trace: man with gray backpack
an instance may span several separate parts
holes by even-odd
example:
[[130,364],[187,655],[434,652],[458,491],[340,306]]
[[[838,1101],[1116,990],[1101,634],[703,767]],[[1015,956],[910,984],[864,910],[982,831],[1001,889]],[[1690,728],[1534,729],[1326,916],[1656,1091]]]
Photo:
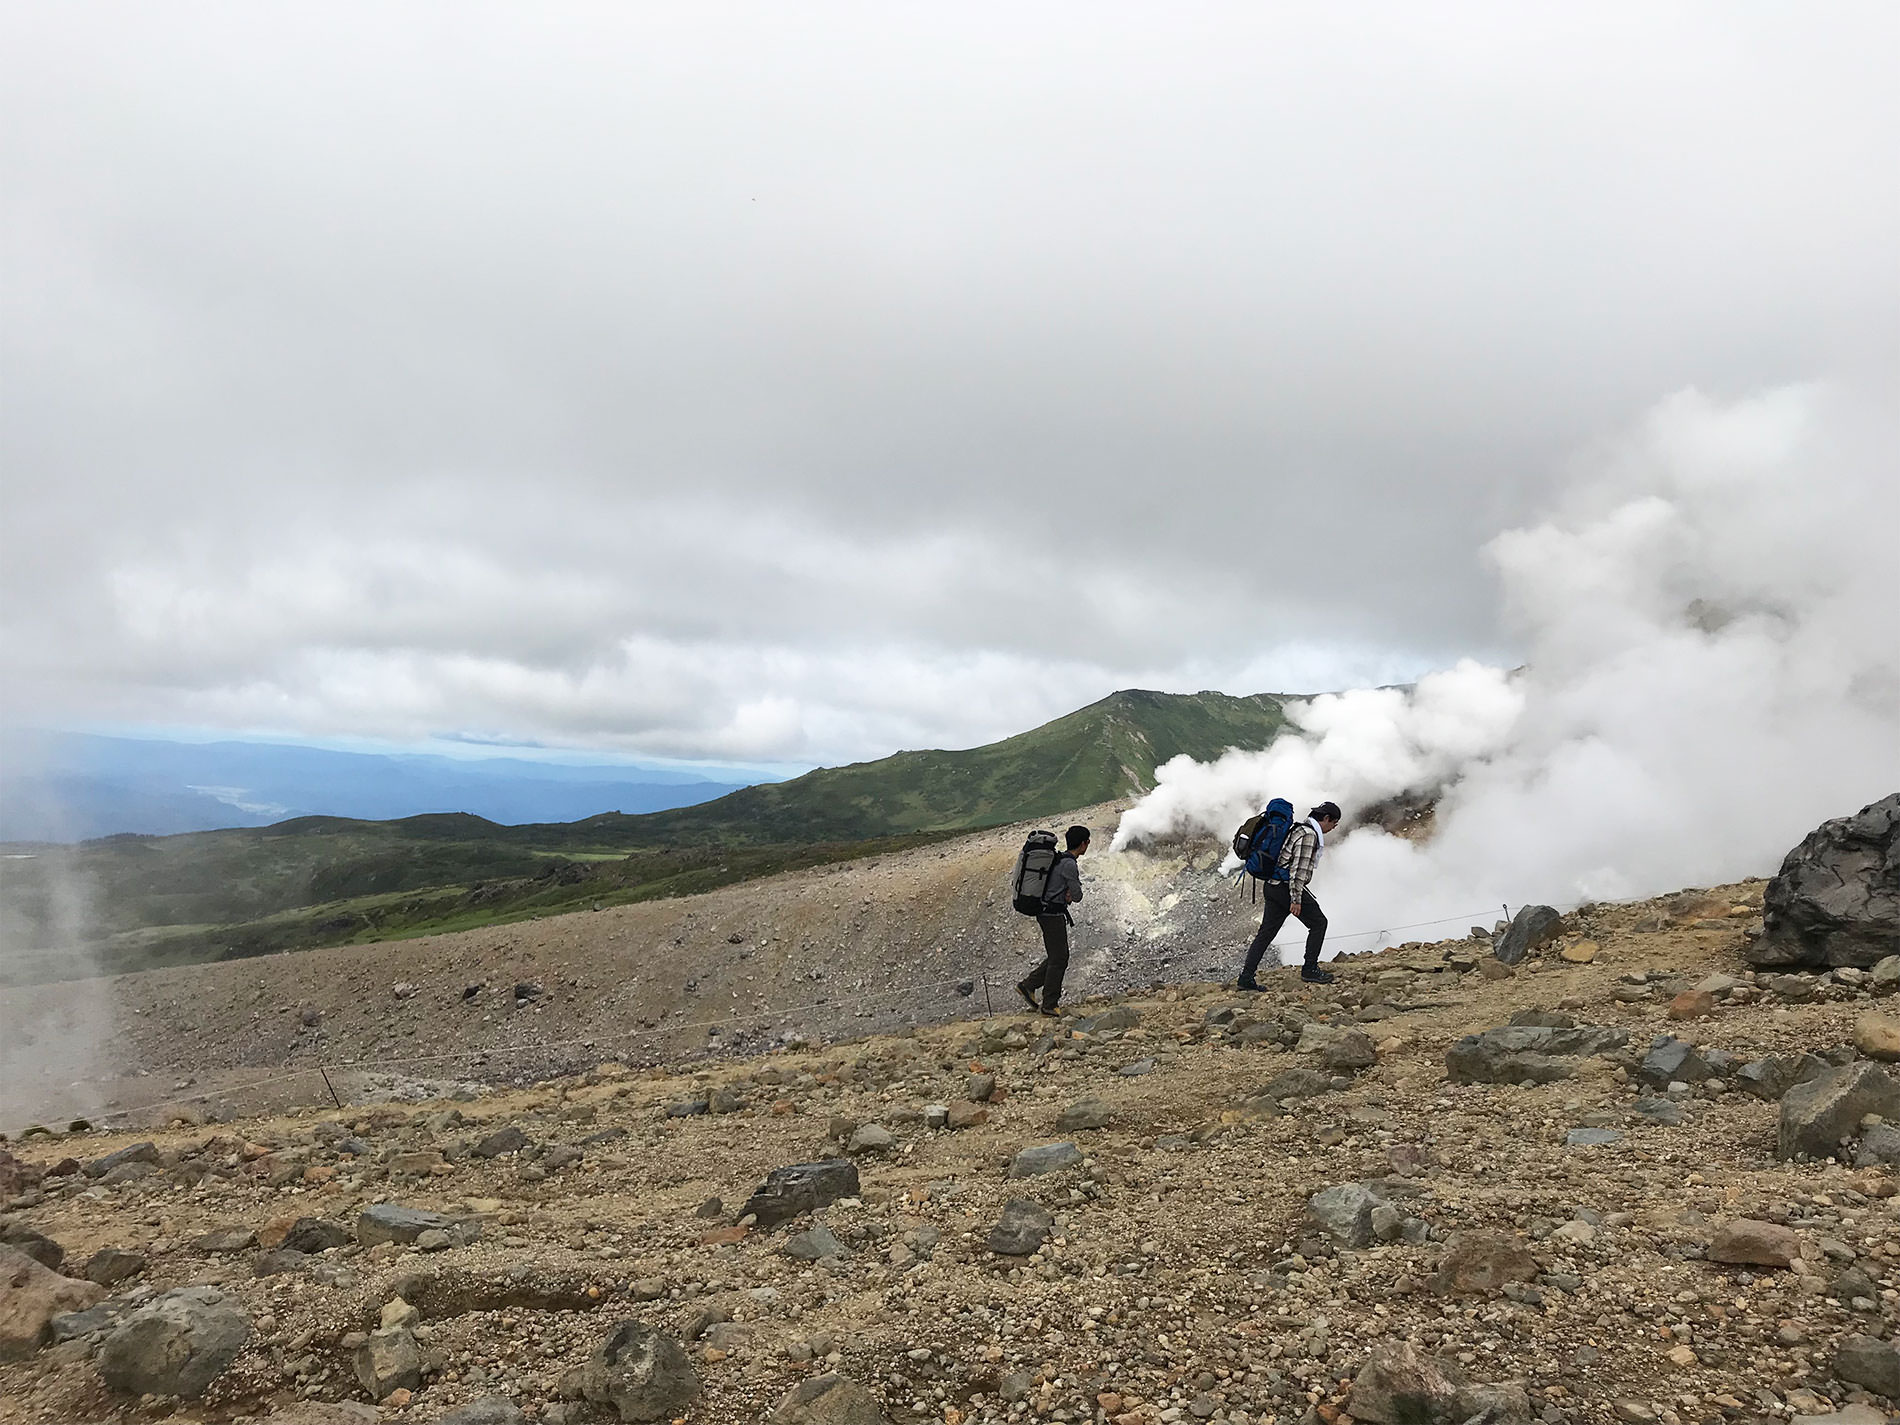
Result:
[[1074,824],[1063,836],[1066,849],[1058,850],[1055,835],[1044,830],[1031,833],[1017,861],[1012,883],[1013,905],[1018,912],[1035,916],[1042,935],[1045,953],[1042,962],[1016,988],[1030,1008],[1046,1016],[1060,1016],[1059,1003],[1069,956],[1070,905],[1082,901],[1082,888],[1076,859],[1088,850],[1090,835],[1088,828]]
[[1342,820],[1339,806],[1329,800],[1313,807],[1304,822],[1293,822],[1291,804],[1276,798],[1261,815],[1244,824],[1234,837],[1234,853],[1242,857],[1245,870],[1262,883],[1263,921],[1249,948],[1237,987],[1245,992],[1262,990],[1254,976],[1289,914],[1300,921],[1308,930],[1301,980],[1329,984],[1336,978],[1318,965],[1329,921],[1308,887],[1328,836]]

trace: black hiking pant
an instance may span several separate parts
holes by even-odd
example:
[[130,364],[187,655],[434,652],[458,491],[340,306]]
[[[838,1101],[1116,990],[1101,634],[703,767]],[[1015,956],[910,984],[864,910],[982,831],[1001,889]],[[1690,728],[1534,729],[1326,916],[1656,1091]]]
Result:
[[[1249,948],[1241,977],[1243,981],[1252,981],[1261,962],[1291,911],[1290,889],[1284,882],[1267,882],[1261,891],[1264,904],[1262,923]],[[1303,895],[1298,919],[1308,929],[1303,966],[1309,970],[1317,968],[1328,925],[1326,916],[1309,888]]]
[[1044,1011],[1058,1007],[1069,956],[1069,921],[1066,913],[1040,914],[1037,919],[1042,935],[1045,951],[1045,957],[1022,983],[1023,989],[1042,991],[1039,1002]]

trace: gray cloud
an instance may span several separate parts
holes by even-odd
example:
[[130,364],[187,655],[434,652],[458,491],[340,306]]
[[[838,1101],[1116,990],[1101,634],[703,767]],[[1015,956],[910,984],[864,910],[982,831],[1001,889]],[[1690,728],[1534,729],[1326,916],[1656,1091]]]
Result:
[[0,193],[4,193],[4,647],[10,720],[100,717],[404,737],[455,729],[684,755],[825,760],[997,736],[1123,684],[1295,689],[1410,676],[1462,654],[1517,655],[1476,550],[1551,501],[1575,457],[1685,386],[1731,396],[1807,378],[1884,383],[1900,354],[1900,186],[1888,151],[1900,104],[1884,71],[1900,22],[1879,5],[1784,16],[1719,7],[1598,7],[1569,16],[1505,5],[1295,13],[1059,6],[925,13],[839,8],[19,6],[0,8]]

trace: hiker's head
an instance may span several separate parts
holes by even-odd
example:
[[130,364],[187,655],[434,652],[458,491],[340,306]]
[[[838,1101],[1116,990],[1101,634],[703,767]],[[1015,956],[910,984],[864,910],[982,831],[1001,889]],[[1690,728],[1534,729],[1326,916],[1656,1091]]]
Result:
[[1086,826],[1072,825],[1065,833],[1067,850],[1072,854],[1079,855],[1087,850],[1090,840],[1090,831]]
[[1341,810],[1337,805],[1329,800],[1312,807],[1309,813],[1310,818],[1319,824],[1323,832],[1329,833],[1335,829],[1341,820]]

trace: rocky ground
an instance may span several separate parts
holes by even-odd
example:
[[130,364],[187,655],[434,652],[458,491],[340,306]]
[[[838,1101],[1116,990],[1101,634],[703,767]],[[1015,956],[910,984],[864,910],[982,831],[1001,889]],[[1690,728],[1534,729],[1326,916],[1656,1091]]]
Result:
[[[31,1421],[587,1421],[1030,1422],[1654,1421],[1881,1420],[1900,1390],[1900,1227],[1894,1183],[1900,1028],[1882,1014],[1900,962],[1821,975],[1750,973],[1738,955],[1762,899],[1759,882],[1569,915],[1511,969],[1478,937],[1343,959],[1336,986],[1307,986],[1281,971],[1260,996],[1205,981],[1090,1000],[1056,1023],[954,992],[933,1013],[966,1016],[845,1042],[645,1068],[637,1051],[569,1076],[442,1100],[319,1108],[169,1128],[28,1136],[1,1170],[0,1422]],[[801,960],[769,949],[840,944],[884,913],[861,892],[871,867],[808,879],[740,925],[717,898],[666,910],[705,947],[746,948],[781,992]],[[344,984],[303,1024],[317,987],[258,980],[272,1035],[342,1034]],[[364,1025],[457,979],[448,948],[422,948],[405,998],[366,968]],[[609,994],[607,970],[552,971],[542,962],[547,997]],[[821,933],[792,906],[853,912]]]

